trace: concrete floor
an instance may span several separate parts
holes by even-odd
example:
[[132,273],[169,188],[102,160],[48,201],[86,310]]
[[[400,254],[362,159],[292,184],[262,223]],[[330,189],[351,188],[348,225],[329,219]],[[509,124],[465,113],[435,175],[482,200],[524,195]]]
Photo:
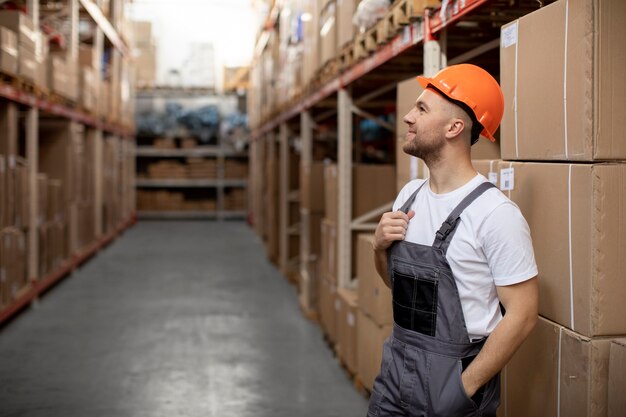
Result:
[[367,400],[357,393],[323,341],[319,328],[300,313],[294,288],[267,262],[262,244],[247,225],[235,222],[141,222],[41,299],[37,307],[25,311],[0,331],[0,416],[57,417],[233,417],[366,416]]

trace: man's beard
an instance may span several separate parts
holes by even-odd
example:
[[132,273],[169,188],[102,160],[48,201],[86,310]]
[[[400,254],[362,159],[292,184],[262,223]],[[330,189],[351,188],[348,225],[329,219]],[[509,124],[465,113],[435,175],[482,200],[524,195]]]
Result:
[[444,141],[432,141],[428,142],[421,140],[415,136],[410,140],[405,142],[402,148],[404,152],[410,155],[424,160],[427,166],[430,166],[441,159],[442,150],[445,144]]

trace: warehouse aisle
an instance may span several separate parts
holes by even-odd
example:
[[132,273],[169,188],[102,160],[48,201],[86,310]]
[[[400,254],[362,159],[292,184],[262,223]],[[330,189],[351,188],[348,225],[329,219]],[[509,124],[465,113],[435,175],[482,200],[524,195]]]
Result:
[[157,417],[336,416],[349,417],[366,415],[367,401],[357,393],[322,340],[319,328],[305,319],[299,311],[295,291],[266,259],[263,247],[252,230],[242,223],[182,222],[141,222],[42,299],[37,309],[24,312],[0,332],[0,416],[55,417]]

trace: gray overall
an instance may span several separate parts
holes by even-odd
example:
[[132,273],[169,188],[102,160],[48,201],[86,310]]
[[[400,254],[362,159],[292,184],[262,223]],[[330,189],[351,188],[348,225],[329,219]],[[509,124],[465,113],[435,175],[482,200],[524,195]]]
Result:
[[[482,348],[485,339],[473,342],[469,338],[455,280],[446,258],[447,251],[463,210],[485,191],[495,185],[485,182],[472,191],[451,213],[436,234],[433,245],[429,246],[403,241],[394,242],[388,251],[388,271],[392,286],[394,326],[392,334],[384,343],[381,371],[374,383],[367,417],[389,416],[454,417],[495,416],[500,400],[499,374],[481,388],[473,398],[468,397],[462,385],[461,373]],[[400,209],[407,214],[422,184]]]

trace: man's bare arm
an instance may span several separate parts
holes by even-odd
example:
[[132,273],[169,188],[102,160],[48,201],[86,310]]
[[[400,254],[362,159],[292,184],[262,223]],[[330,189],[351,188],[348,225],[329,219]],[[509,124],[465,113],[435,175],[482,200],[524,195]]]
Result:
[[504,318],[500,321],[485,343],[481,351],[462,374],[463,385],[469,397],[473,396],[478,389],[485,384],[505,366],[535,326],[538,316],[538,305],[539,293],[537,276],[531,279],[515,285],[497,287],[498,296],[506,311]]

